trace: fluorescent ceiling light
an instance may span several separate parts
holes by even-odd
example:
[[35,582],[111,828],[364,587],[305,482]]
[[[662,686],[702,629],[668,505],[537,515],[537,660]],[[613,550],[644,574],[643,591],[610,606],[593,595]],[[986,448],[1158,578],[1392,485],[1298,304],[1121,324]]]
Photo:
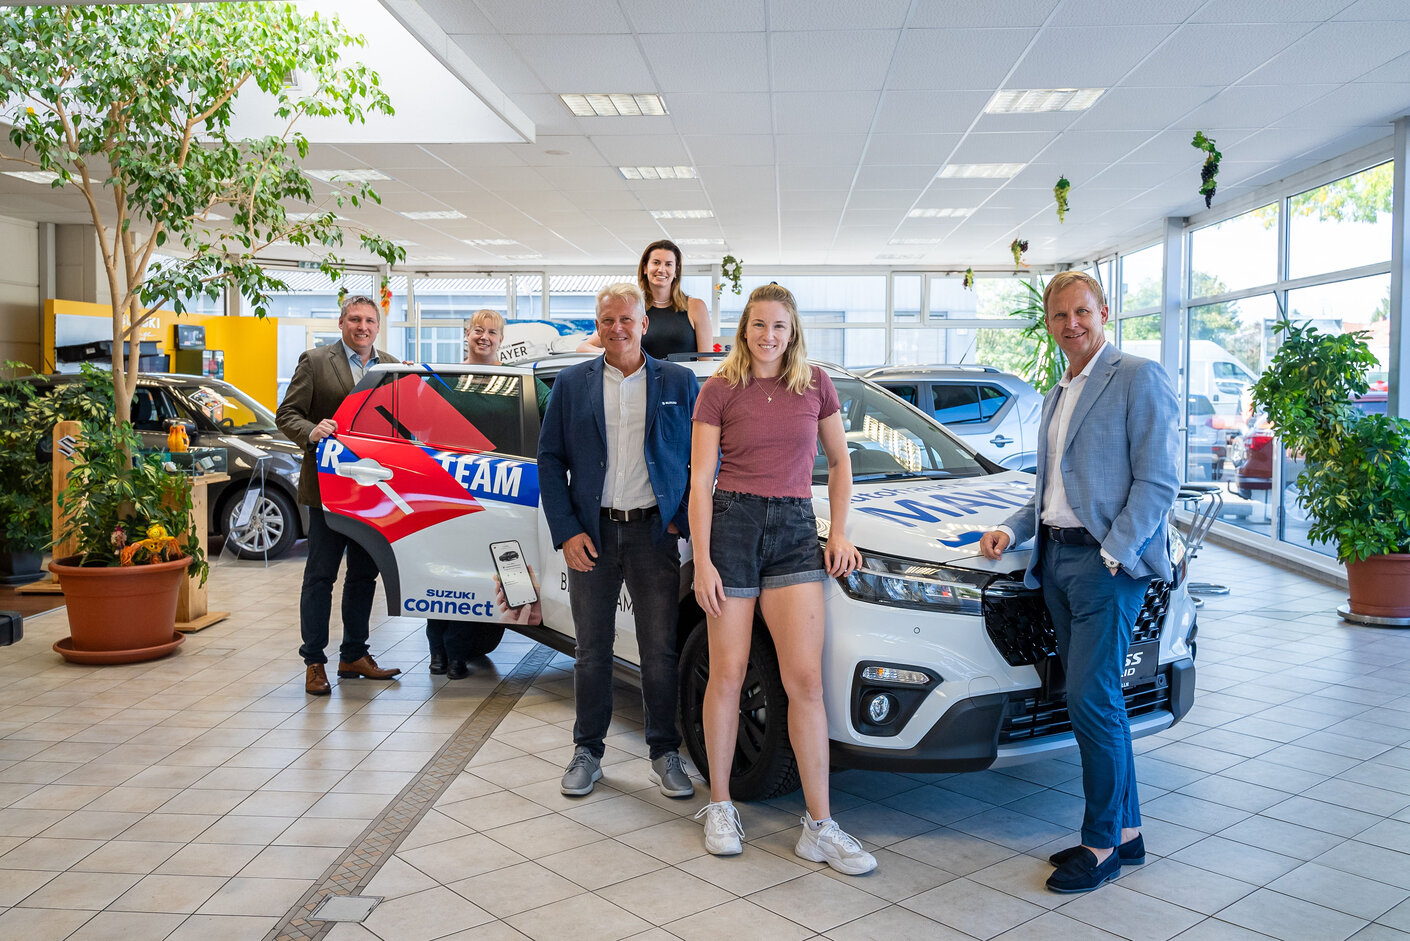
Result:
[[375,169],[349,169],[309,170],[305,169],[305,174],[325,182],[362,182],[391,180],[391,177]]
[[424,255],[418,254],[410,261],[415,262],[444,263],[449,263],[456,260],[448,255],[432,254],[426,254]]
[[673,240],[678,246],[722,246],[726,244],[724,238],[678,238]]
[[540,259],[544,257],[541,253],[527,253],[523,254],[513,254],[500,256],[507,260],[533,260]]
[[662,116],[668,113],[661,96],[653,94],[602,93],[560,94],[560,98],[573,114],[580,117],[645,116]]
[[398,213],[409,220],[446,220],[467,218],[464,214],[456,210],[429,210],[427,211],[402,211]]
[[961,208],[948,207],[944,208],[923,208],[913,209],[908,212],[907,218],[934,218],[965,217],[973,213],[974,208]]
[[58,174],[50,171],[34,170],[32,171],[4,171],[4,175],[16,178],[30,182],[48,185],[59,178]]
[[[286,220],[298,222],[322,218],[329,213],[323,212],[286,212]],[[341,220],[345,218],[335,214],[332,217],[336,220]]]
[[473,246],[510,246],[520,244],[517,240],[505,238],[480,238],[476,239],[460,239],[463,243]]
[[923,259],[923,254],[887,253],[875,255],[876,260],[906,261]]
[[1017,89],[997,91],[984,109],[986,113],[995,114],[1052,112],[1059,111],[1081,111],[1090,108],[1106,89],[1100,88],[1061,88],[1057,89]]
[[1027,164],[1013,163],[984,163],[982,164],[949,164],[942,168],[938,175],[942,178],[1012,178],[1024,169]]
[[630,180],[659,180],[682,179],[697,179],[698,175],[694,167],[687,166],[639,166],[635,167],[617,167],[623,178]]
[[659,219],[696,220],[714,218],[714,213],[710,210],[651,210],[652,218]]
[[931,245],[938,244],[943,241],[941,238],[896,238],[889,240],[888,245]]
[[404,239],[392,239],[392,244],[402,247],[410,247],[420,245],[417,242]]

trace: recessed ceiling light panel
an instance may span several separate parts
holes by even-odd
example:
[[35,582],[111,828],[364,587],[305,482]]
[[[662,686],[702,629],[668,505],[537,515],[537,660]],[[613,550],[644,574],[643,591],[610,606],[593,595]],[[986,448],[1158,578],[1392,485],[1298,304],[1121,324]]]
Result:
[[893,238],[887,243],[893,245],[931,245],[938,244],[943,241],[941,238]]
[[464,214],[456,210],[431,210],[427,211],[402,211],[398,213],[406,218],[419,221],[430,220],[446,220],[467,218]]
[[560,98],[573,114],[580,117],[605,117],[662,116],[668,113],[663,101],[657,94],[605,93],[587,93],[583,94],[560,94]]
[[910,254],[904,253],[883,253],[875,256],[876,260],[891,261],[911,261],[923,259],[924,254],[914,253]]
[[712,210],[694,209],[696,210],[651,210],[652,218],[659,219],[690,220],[697,220],[715,218]]
[[1012,178],[1024,169],[1027,164],[1013,163],[984,163],[980,164],[946,164],[937,175],[942,178],[990,178],[997,179]]
[[4,171],[4,175],[35,183],[50,185],[54,180],[59,179],[58,174],[50,171],[34,170],[29,171]]
[[984,109],[986,113],[997,114],[1030,113],[1085,110],[1093,106],[1106,89],[1100,88],[1061,88],[1057,89],[1009,89],[997,91]]
[[694,167],[687,166],[637,166],[635,167],[618,167],[619,172],[626,180],[654,180],[695,179],[699,177]]
[[723,246],[727,243],[721,238],[677,238],[672,240],[679,246],[703,247],[714,246]]
[[520,244],[517,240],[505,238],[473,238],[469,239],[461,239],[465,244],[473,246],[511,246]]
[[341,183],[358,182],[383,181],[391,180],[391,177],[375,169],[338,169],[308,170],[302,171],[307,175],[328,183],[337,182]]
[[936,218],[965,217],[973,213],[974,209],[970,208],[942,207],[944,208],[920,208],[909,210],[907,218],[917,219],[922,218]]

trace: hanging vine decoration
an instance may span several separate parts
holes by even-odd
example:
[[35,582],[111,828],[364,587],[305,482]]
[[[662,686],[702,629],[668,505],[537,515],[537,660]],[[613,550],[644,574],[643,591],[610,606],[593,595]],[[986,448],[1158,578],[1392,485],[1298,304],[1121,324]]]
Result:
[[1053,190],[1056,202],[1056,211],[1060,223],[1065,222],[1065,216],[1068,210],[1068,201],[1071,185],[1065,176],[1060,176]]
[[1217,175],[1222,154],[1216,149],[1214,140],[1206,137],[1202,131],[1197,131],[1191,143],[1194,147],[1205,152],[1206,156],[1201,169],[1201,185],[1198,192],[1204,196],[1206,207],[1210,209],[1217,187]]
[[1011,243],[1009,247],[1014,259],[1015,266],[1027,266],[1022,257],[1029,247],[1029,241],[1016,238]]
[[389,278],[385,276],[381,279],[379,290],[379,298],[382,315],[384,319],[389,316],[392,297],[392,293],[389,283]]
[[340,310],[349,292],[347,287],[344,285],[340,285],[337,296],[338,305]]
[[[733,292],[737,295],[741,294],[742,260],[736,258],[732,255],[727,254],[722,258],[721,265],[722,277],[730,282]],[[724,281],[715,285],[715,293],[718,298],[724,287]]]
[[973,290],[974,288],[974,275],[972,267],[967,267],[964,273],[962,284],[963,288]]

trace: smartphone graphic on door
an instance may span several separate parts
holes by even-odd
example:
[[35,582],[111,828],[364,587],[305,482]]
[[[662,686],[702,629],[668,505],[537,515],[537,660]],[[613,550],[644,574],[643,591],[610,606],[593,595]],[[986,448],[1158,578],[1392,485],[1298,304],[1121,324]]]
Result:
[[539,597],[528,568],[520,543],[516,540],[491,543],[490,548],[503,593],[509,606],[515,608],[538,601]]

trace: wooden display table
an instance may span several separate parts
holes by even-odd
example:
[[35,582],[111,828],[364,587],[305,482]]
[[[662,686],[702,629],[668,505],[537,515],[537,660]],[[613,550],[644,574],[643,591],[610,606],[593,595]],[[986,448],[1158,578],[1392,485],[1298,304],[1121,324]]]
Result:
[[[188,577],[183,583],[178,600],[176,630],[185,633],[197,632],[229,617],[229,612],[209,612],[207,590],[197,577]],[[190,477],[192,513],[197,538],[203,552],[208,549],[208,488],[210,484],[229,480],[228,473],[215,473]]]

